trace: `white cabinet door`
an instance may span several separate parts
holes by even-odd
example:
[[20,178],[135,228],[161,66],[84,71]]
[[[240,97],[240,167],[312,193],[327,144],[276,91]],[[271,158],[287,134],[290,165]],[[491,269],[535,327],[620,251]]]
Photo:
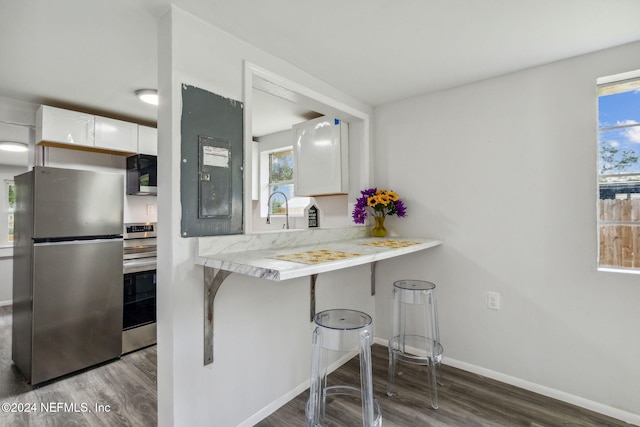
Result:
[[348,193],[348,124],[339,120],[323,117],[294,126],[294,191],[296,196],[310,196]]
[[138,124],[97,116],[95,116],[95,147],[103,149],[124,152],[136,153],[138,146]]
[[138,128],[138,142],[137,153],[142,154],[153,155],[157,155],[157,129],[155,128],[140,125]]
[[36,143],[46,142],[51,143],[90,147],[94,147],[94,115],[42,105],[38,110],[36,116]]

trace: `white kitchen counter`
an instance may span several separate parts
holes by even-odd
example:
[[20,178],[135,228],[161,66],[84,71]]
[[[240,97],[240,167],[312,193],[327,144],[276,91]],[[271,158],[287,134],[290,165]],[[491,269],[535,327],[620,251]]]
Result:
[[[205,253],[198,255],[197,264],[213,268],[275,281],[284,280],[327,272],[378,261],[431,248],[442,244],[440,240],[408,237],[391,237],[386,239],[374,238],[361,238],[324,242],[272,249],[252,250],[238,252],[218,253],[208,255]],[[278,256],[304,253],[318,250],[323,250],[359,255],[343,259],[313,263],[297,262],[272,258]],[[390,247],[367,246],[373,242],[380,242],[385,240],[392,242],[407,242],[416,243],[409,246],[396,248]]]
[[[198,253],[194,262],[204,267],[205,304],[204,311],[205,320],[204,341],[204,365],[213,363],[213,303],[219,287],[229,274],[236,273],[275,281],[310,276],[310,320],[315,316],[315,287],[318,274],[365,264],[371,264],[371,295],[375,295],[375,266],[378,261],[428,249],[443,244],[439,240],[424,238],[391,236],[385,239],[366,237],[370,231],[369,227],[356,227],[304,230],[285,230],[276,232],[223,236],[202,237],[198,239]],[[289,259],[275,259],[281,257]]]

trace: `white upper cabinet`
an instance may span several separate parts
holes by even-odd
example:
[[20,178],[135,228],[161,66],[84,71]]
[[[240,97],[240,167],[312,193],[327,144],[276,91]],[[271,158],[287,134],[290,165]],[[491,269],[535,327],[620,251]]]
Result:
[[136,153],[138,148],[138,125],[134,123],[97,116],[95,116],[95,148],[130,153]]
[[322,117],[304,123],[293,126],[294,144],[294,191],[296,196],[312,196],[348,193],[348,176],[349,172],[348,151],[348,124],[340,120],[326,117]]
[[158,137],[157,129],[151,127],[139,125],[138,128],[138,141],[137,152],[140,154],[157,155],[157,135]]
[[36,119],[36,143],[46,142],[54,144],[61,144],[88,147],[94,147],[94,115],[67,110],[43,105],[37,110]]
[[140,126],[135,123],[43,105],[36,112],[36,143],[41,145],[101,152],[120,155],[128,155],[136,153],[157,155],[157,129],[146,126]]

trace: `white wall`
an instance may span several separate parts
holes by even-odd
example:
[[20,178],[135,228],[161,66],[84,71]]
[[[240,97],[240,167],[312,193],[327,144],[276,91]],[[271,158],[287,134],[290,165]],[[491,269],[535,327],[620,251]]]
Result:
[[[484,369],[544,391],[640,423],[640,342],[638,338],[640,286],[639,275],[597,272],[596,201],[597,115],[596,78],[640,68],[640,42],[445,91],[375,108],[374,121],[376,184],[396,190],[407,202],[408,218],[388,221],[396,232],[441,238],[445,243],[429,257],[407,256],[379,266],[377,303],[378,327],[376,336],[388,336],[391,282],[399,277],[433,279],[437,284],[442,342],[449,361],[478,370]],[[499,312],[485,308],[485,291],[497,291],[502,295],[503,307]]]
[[13,286],[12,288],[13,272],[13,256],[6,256],[2,255],[4,256],[0,256],[0,306],[8,305],[12,304]]
[[0,226],[0,232],[2,232],[2,236],[0,236],[0,305],[9,305],[12,301],[13,251],[12,242],[8,242],[7,229],[6,220],[7,222],[8,204],[6,201],[8,196],[6,190],[5,180],[13,180],[15,176],[20,174],[26,171],[26,165],[23,167],[4,165],[0,165],[0,219],[3,223]]
[[[0,96],[0,140],[9,140],[23,142],[28,144],[33,133],[31,128],[35,123],[35,112],[37,105]],[[0,195],[1,199],[0,204],[1,216],[3,223],[0,227],[0,232],[5,232],[6,226],[5,207],[3,203],[6,198],[4,179],[12,179],[16,175],[27,171],[28,156],[9,156],[7,152],[0,152]],[[0,305],[7,305],[12,303],[13,252],[13,247],[4,236],[0,236]]]
[[[160,426],[232,426],[244,423],[251,425],[261,417],[308,386],[310,363],[309,280],[303,279],[274,282],[233,274],[222,284],[214,305],[214,363],[203,367],[203,267],[195,265],[196,238],[180,238],[180,100],[182,83],[193,85],[229,98],[243,100],[243,60],[248,60],[277,74],[367,113],[370,109],[303,72],[173,7],[160,21],[159,89],[162,102],[159,108],[159,223],[165,233],[159,237],[158,294],[158,405]],[[368,293],[368,266],[320,275],[317,286],[317,310],[346,306],[370,312],[374,310],[374,300]]]

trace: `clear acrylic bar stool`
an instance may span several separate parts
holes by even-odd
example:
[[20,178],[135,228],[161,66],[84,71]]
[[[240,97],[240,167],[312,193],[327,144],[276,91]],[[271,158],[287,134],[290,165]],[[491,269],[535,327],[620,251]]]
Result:
[[[310,396],[306,406],[306,417],[308,426],[323,426],[325,418],[326,398],[333,395],[349,395],[359,397],[362,402],[363,427],[380,426],[382,418],[379,406],[373,395],[371,352],[372,333],[371,329],[372,319],[368,314],[358,311],[346,309],[333,309],[317,313],[314,317],[314,328],[312,338],[312,361],[310,387]],[[328,351],[341,352],[347,352],[359,349],[360,359],[360,387],[345,385],[327,386]]]
[[401,280],[394,282],[393,295],[393,326],[392,333],[389,343],[389,364],[387,393],[388,397],[393,395],[394,379],[399,372],[398,361],[418,365],[427,365],[427,381],[431,396],[431,405],[434,409],[438,409],[438,399],[437,386],[439,381],[443,348],[440,343],[436,301],[434,292],[436,287],[434,283],[418,280]]

